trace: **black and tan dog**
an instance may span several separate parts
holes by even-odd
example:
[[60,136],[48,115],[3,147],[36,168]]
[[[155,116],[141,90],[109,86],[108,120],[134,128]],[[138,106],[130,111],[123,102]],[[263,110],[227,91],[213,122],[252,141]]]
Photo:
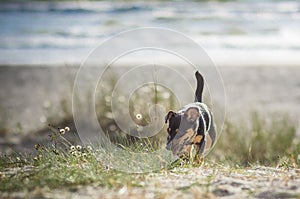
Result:
[[206,104],[202,103],[202,96],[204,85],[204,81],[202,75],[197,71],[195,74],[197,81],[197,86],[195,94],[195,102],[187,105],[177,112],[169,111],[164,121],[170,123],[167,130],[168,132],[167,144],[166,148],[172,151],[174,155],[176,155],[182,158],[191,158],[202,159],[206,149],[212,148],[216,138],[216,134],[212,114],[209,110]]

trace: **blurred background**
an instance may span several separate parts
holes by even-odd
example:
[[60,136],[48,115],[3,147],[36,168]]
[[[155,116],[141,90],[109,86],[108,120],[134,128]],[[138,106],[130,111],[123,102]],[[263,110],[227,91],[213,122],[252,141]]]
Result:
[[217,65],[283,65],[295,65],[299,64],[300,28],[300,2],[296,0],[290,1],[267,0],[263,1],[239,0],[235,1],[110,1],[23,1],[16,3],[1,1],[0,8],[1,15],[0,63],[12,65],[19,64],[77,64],[83,61],[90,51],[103,41],[113,35],[126,30],[145,26],[171,28],[187,35],[203,46]]
[[[155,27],[170,28],[183,33],[198,43],[208,54],[219,69],[224,81],[227,97],[227,117],[234,119],[239,119],[247,116],[250,111],[259,111],[266,115],[270,113],[287,114],[299,125],[300,111],[298,107],[300,100],[300,2],[296,0],[287,1],[271,0],[262,1],[256,0],[238,0],[234,1],[79,1],[22,1],[16,2],[0,1],[0,109],[0,145],[5,151],[25,146],[30,148],[36,140],[36,133],[44,132],[48,122],[56,125],[71,124],[72,117],[71,99],[74,79],[78,67],[85,60],[89,53],[105,40],[122,31],[134,28],[145,27]],[[127,45],[125,41],[119,45]]]

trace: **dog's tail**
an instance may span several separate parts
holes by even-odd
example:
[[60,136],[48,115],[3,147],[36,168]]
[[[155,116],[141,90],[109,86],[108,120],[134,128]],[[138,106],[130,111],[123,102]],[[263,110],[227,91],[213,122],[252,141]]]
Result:
[[196,70],[195,76],[197,80],[197,87],[195,93],[195,102],[202,102],[202,94],[204,86],[204,80],[201,74],[197,71]]

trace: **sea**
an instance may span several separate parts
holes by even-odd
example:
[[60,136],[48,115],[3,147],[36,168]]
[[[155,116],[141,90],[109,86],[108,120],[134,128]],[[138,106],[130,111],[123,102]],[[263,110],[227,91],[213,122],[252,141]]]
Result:
[[[284,66],[300,66],[300,0],[285,1],[273,0],[237,0],[235,1],[62,1],[24,1],[18,2],[0,1],[0,65],[32,65],[36,66],[53,65],[70,65],[82,63],[89,55],[95,49],[103,42],[122,32],[137,28],[152,27],[170,29],[182,33],[194,41],[206,51],[208,55],[218,66],[245,66],[250,65],[271,66],[275,65]],[[126,45],[126,41],[121,42],[117,45]],[[160,42],[165,42],[162,37]]]

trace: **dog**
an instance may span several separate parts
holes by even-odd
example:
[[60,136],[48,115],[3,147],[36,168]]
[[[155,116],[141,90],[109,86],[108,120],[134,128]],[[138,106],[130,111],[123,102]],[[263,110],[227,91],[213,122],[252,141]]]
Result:
[[183,159],[195,158],[200,160],[203,159],[206,149],[211,148],[215,142],[216,138],[216,133],[212,114],[208,108],[208,106],[202,102],[202,97],[204,85],[204,80],[201,74],[197,71],[195,75],[197,82],[197,87],[195,93],[195,101],[185,106],[177,112],[171,111],[168,112],[165,118],[165,123],[169,124],[167,129],[168,133],[166,148],[167,150],[171,150],[173,154]]

